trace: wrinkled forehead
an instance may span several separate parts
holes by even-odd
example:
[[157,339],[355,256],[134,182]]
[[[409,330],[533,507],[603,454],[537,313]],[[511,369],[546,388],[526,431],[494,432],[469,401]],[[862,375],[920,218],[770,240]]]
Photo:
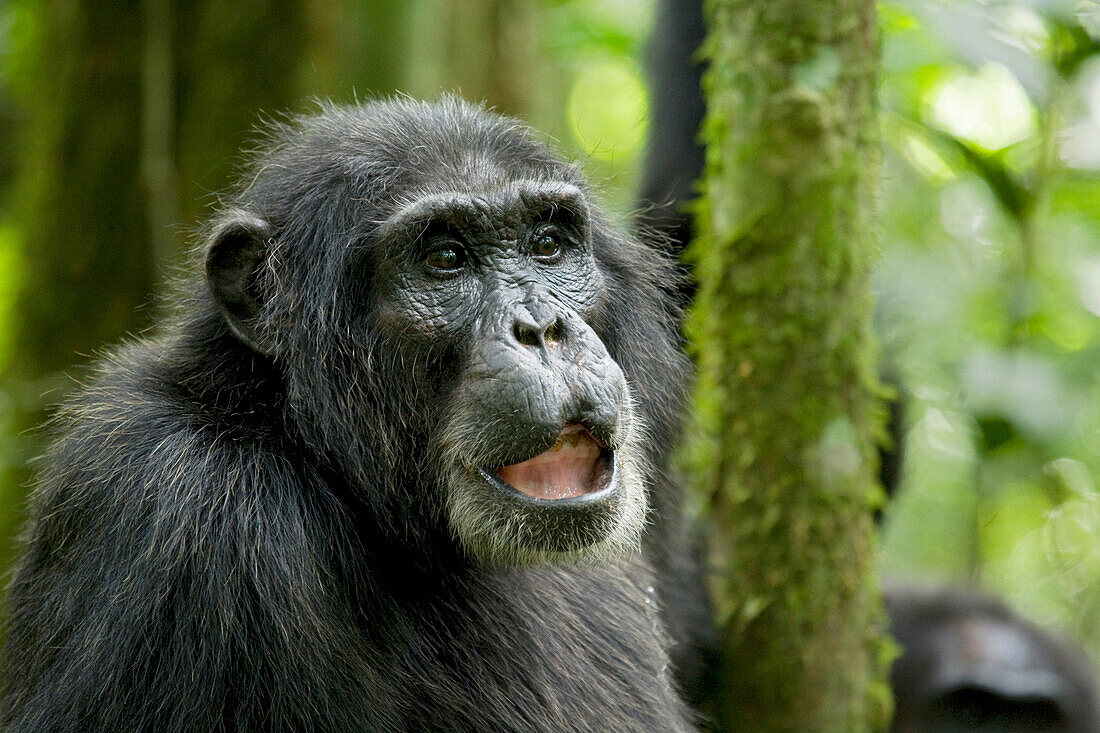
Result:
[[488,186],[472,190],[455,190],[427,193],[414,200],[405,202],[380,224],[378,232],[381,237],[389,239],[414,237],[437,222],[455,222],[486,229],[496,229],[503,225],[520,225],[533,219],[549,219],[566,220],[582,228],[587,226],[588,209],[584,194],[576,185],[562,181],[520,180],[506,183],[496,187]]

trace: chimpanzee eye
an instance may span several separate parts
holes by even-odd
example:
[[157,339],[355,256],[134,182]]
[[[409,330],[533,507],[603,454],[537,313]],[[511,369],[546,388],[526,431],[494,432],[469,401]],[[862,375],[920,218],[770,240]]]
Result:
[[532,244],[532,253],[536,256],[543,258],[552,258],[558,255],[561,250],[561,245],[560,236],[556,228],[551,226],[546,226],[535,232]]
[[448,271],[457,269],[464,264],[464,257],[461,248],[456,244],[452,242],[448,242],[433,249],[426,255],[424,262],[429,266],[436,269]]

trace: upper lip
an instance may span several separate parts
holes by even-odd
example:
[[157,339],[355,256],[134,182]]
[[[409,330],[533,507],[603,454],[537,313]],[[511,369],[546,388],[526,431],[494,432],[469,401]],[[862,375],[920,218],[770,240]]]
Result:
[[551,449],[558,447],[568,441],[575,445],[581,433],[585,433],[591,439],[602,449],[605,450],[607,446],[590,430],[581,423],[571,423],[563,427],[558,436]]
[[531,459],[553,448],[557,445],[569,440],[569,436],[585,432],[589,438],[593,440],[601,450],[607,451],[614,442],[609,431],[575,420],[564,424],[557,433],[546,433],[526,445],[526,451],[522,446],[516,445],[506,452],[485,461],[479,465],[491,471],[502,466],[518,464]]

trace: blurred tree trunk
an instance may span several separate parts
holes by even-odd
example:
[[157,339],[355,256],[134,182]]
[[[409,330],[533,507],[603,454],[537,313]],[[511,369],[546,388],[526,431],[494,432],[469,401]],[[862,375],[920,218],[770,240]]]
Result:
[[875,102],[877,39],[873,0],[711,0],[708,5],[708,112],[704,127],[707,160],[695,258],[701,290],[691,324],[700,366],[697,405],[703,436],[691,453],[701,475],[699,496],[716,529],[711,555],[718,568],[715,592],[727,663],[720,690],[719,717],[721,730],[852,732],[884,728],[890,705],[886,676],[892,647],[883,635],[881,603],[872,574],[874,539],[871,508],[877,503],[875,441],[880,436],[882,415],[870,330],[869,262],[873,255],[873,195],[877,157]]
[[34,382],[72,363],[74,351],[88,355],[108,340],[140,323],[135,312],[148,296],[151,274],[145,250],[148,236],[145,214],[146,201],[140,169],[142,16],[130,4],[98,0],[59,0],[43,4],[33,19],[34,33],[24,76],[16,81],[17,99],[23,114],[18,175],[14,182],[13,212],[21,227],[22,288],[14,323],[15,349],[8,372],[15,377]]
[[413,36],[418,40],[410,61],[410,91],[417,96],[434,98],[440,90],[457,92],[471,101],[484,101],[503,114],[529,116],[534,105],[540,76],[539,38],[536,6],[533,0],[465,0],[458,2],[443,0],[421,0],[417,5]]
[[[182,221],[190,225],[202,219],[214,202],[208,194],[224,190],[235,177],[241,149],[254,139],[263,114],[271,115],[290,110],[299,111],[302,92],[310,87],[306,64],[310,24],[306,0],[201,0],[187,3],[173,3],[178,33],[177,45],[178,73],[175,93],[179,111],[176,127],[176,175],[183,184],[180,201]],[[323,48],[316,55],[325,56]]]
[[[0,506],[19,507],[27,476],[23,461],[41,450],[32,429],[75,382],[63,370],[152,322],[152,293],[163,276],[165,264],[177,258],[184,242],[181,226],[194,225],[211,201],[209,193],[223,188],[232,175],[238,150],[253,133],[258,111],[286,109],[299,100],[305,39],[303,0],[204,0],[197,2],[86,0],[55,0],[25,8],[21,21],[32,31],[11,83],[20,112],[18,173],[12,184],[12,211],[19,235],[15,260],[20,281],[10,325],[10,347],[0,357],[2,387],[12,409],[3,444],[16,447],[0,465]],[[0,566],[4,561],[18,512],[0,512]]]
[[347,100],[354,97],[361,100],[390,94],[406,88],[409,72],[407,59],[412,35],[412,23],[421,0],[305,0],[310,24],[306,63],[303,69],[306,78],[305,89],[310,94]]
[[[57,0],[22,10],[27,45],[11,82],[22,120],[18,133],[17,175],[12,184],[12,215],[19,225],[15,256],[20,280],[10,321],[11,347],[0,366],[12,413],[5,442],[18,447],[0,488],[5,506],[18,508],[26,477],[22,461],[38,450],[25,431],[42,420],[45,406],[55,401],[73,382],[61,372],[75,360],[88,357],[119,334],[145,325],[145,316],[137,310],[148,298],[151,282],[145,195],[140,169],[142,19],[133,4],[106,0]],[[0,512],[6,526],[0,527],[0,552],[6,555],[17,512]]]

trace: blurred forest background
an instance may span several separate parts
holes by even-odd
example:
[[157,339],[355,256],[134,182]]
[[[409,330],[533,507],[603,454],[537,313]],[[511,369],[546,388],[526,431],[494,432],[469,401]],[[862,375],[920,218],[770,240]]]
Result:
[[[85,365],[110,343],[148,328],[158,312],[157,292],[185,259],[190,236],[234,174],[237,157],[264,120],[310,109],[314,98],[359,99],[398,91],[428,99],[450,89],[526,119],[603,184],[606,202],[625,216],[631,212],[646,138],[647,99],[642,56],[653,22],[652,0],[221,0],[118,2],[114,0],[0,0],[0,567],[7,567],[30,475],[27,463],[43,446],[38,424],[86,372]],[[910,1],[881,3],[883,156],[876,321],[884,370],[900,387],[905,462],[899,491],[886,513],[880,568],[888,576],[967,580],[997,591],[1027,616],[1071,633],[1100,658],[1100,250],[1100,4],[1075,0]]]

